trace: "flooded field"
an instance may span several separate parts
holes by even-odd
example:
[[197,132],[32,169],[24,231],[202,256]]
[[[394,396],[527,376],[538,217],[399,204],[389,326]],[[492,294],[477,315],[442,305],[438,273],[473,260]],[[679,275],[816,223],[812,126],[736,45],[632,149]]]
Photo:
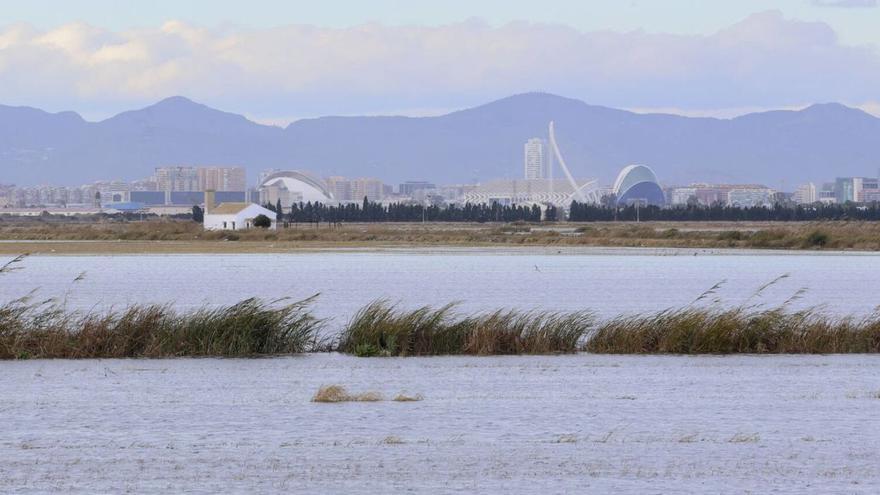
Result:
[[[356,358],[333,353],[267,359],[41,360],[0,362],[0,493],[255,492],[373,493],[377,492],[548,493],[628,491],[634,493],[877,493],[880,489],[880,431],[873,425],[880,416],[880,357],[872,355],[683,357],[574,355],[535,357]],[[357,309],[380,297],[410,307],[461,301],[461,310],[513,309],[594,310],[602,317],[685,306],[714,284],[726,280],[713,295],[721,305],[777,305],[799,293],[795,306],[819,306],[830,314],[867,315],[880,303],[874,290],[880,256],[869,254],[662,250],[425,250],[327,251],[291,254],[93,256],[33,256],[19,270],[3,274],[0,301],[9,301],[36,288],[39,297],[58,297],[68,309],[99,310],[141,303],[166,303],[178,309],[230,304],[248,297],[301,299],[320,292],[313,311],[330,320],[326,331],[338,331]],[[376,402],[314,403],[312,397],[323,385],[341,385],[353,394],[384,398]],[[390,400],[400,393],[422,399],[403,403]],[[784,274],[781,280],[754,296],[760,287]]]
[[[143,492],[185,493],[305,491],[315,493],[417,492],[550,493],[625,490],[635,493],[877,493],[880,489],[880,431],[873,424],[880,413],[880,358],[869,356],[624,357],[583,355],[540,357],[361,359],[332,353],[284,358],[248,360],[197,359],[143,360],[34,361],[0,363],[4,379],[0,383],[0,493],[102,493]],[[422,401],[322,404],[310,402],[320,385],[339,384],[354,392],[379,391],[387,400],[400,392],[423,395]]]
[[[358,309],[381,297],[409,308],[425,304],[442,305],[459,300],[463,312],[503,308],[571,311],[591,310],[606,318],[628,313],[655,311],[686,305],[715,284],[724,281],[714,296],[721,304],[781,304],[803,288],[794,306],[822,306],[828,312],[850,315],[868,315],[880,302],[877,292],[863,289],[876,285],[876,273],[880,273],[880,254],[725,250],[647,249],[548,249],[544,248],[448,249],[331,250],[285,254],[187,255],[35,256],[26,259],[20,271],[4,274],[0,290],[0,302],[11,300],[37,288],[39,297],[61,297],[68,308],[85,309],[117,307],[138,303],[168,303],[180,309],[232,304],[248,297],[303,299],[320,293],[313,308],[318,316],[331,319],[328,330],[338,330]],[[753,298],[756,289],[782,275],[790,275]]]

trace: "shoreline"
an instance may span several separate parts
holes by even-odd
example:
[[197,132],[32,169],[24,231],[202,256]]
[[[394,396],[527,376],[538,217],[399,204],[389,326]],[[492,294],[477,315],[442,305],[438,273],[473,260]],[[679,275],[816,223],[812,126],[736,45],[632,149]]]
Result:
[[224,243],[216,241],[169,241],[41,240],[0,240],[0,256],[14,256],[26,253],[31,256],[83,256],[238,255],[283,254],[292,255],[330,253],[383,253],[425,255],[549,255],[573,256],[584,255],[603,256],[780,256],[880,256],[880,251],[872,250],[764,248],[740,247],[705,247],[649,246],[559,245],[457,244],[421,244],[321,243],[295,244],[272,242],[247,242]]
[[81,254],[264,253],[268,254],[336,250],[452,249],[503,249],[518,252],[522,249],[570,250],[591,249],[639,249],[701,251],[730,251],[875,252],[880,252],[880,222],[855,222],[845,221],[790,223],[782,222],[666,222],[618,223],[611,222],[538,224],[522,223],[356,223],[319,227],[299,225],[277,230],[205,231],[200,224],[189,221],[167,221],[66,223],[54,221],[0,222],[0,254]]

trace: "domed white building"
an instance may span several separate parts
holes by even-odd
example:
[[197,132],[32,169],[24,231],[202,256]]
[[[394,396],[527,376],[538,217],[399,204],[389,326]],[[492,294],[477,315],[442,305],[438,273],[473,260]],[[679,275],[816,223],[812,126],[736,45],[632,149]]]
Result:
[[637,201],[648,205],[665,206],[665,197],[661,187],[659,185],[655,174],[650,168],[644,165],[631,165],[624,168],[619,174],[614,184],[613,191],[619,205],[625,205]]
[[325,183],[318,179],[297,171],[285,171],[275,173],[267,177],[259,187],[260,204],[275,204],[280,200],[285,209],[294,203],[320,202],[325,204],[337,202]]

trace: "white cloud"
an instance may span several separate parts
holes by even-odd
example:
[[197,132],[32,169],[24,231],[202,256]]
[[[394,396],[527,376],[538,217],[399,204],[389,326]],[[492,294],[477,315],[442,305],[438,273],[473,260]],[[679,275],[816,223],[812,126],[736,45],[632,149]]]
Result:
[[75,22],[43,33],[23,24],[0,28],[0,103],[80,109],[93,114],[118,109],[179,93],[226,109],[248,113],[269,121],[288,115],[311,115],[329,113],[387,113],[403,109],[459,107],[518,92],[538,90],[560,93],[593,103],[632,108],[676,108],[696,114],[707,109],[760,108],[798,106],[817,101],[840,101],[856,104],[874,100],[880,79],[880,56],[873,46],[843,46],[829,25],[788,20],[777,12],[764,12],[709,36],[579,31],[565,26],[519,22],[493,28],[478,19],[439,27],[363,25],[342,29],[297,25],[268,29],[208,29],[173,20],[156,28],[114,32]]
[[852,8],[873,8],[878,6],[878,0],[813,0],[811,2],[814,6],[825,7]]

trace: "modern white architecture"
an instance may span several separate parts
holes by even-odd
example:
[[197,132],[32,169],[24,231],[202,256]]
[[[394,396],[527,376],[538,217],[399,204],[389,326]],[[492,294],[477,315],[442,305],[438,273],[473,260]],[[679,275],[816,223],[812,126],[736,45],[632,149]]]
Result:
[[324,182],[318,179],[297,171],[287,171],[272,174],[263,181],[259,188],[260,204],[276,204],[279,200],[285,209],[294,203],[320,202],[325,204],[335,203],[335,198]]
[[[488,204],[497,203],[502,205],[521,204],[551,204],[560,208],[568,208],[576,194],[575,190],[566,179],[551,180],[547,179],[503,179],[489,181],[477,186],[472,190],[465,192],[460,198],[458,202],[476,204]],[[582,181],[586,183],[593,183],[590,181]]]
[[644,165],[629,165],[620,172],[613,186],[613,192],[619,205],[625,205],[637,202],[644,205],[650,205],[661,206],[665,205],[665,196],[659,185],[655,174],[650,168]]

